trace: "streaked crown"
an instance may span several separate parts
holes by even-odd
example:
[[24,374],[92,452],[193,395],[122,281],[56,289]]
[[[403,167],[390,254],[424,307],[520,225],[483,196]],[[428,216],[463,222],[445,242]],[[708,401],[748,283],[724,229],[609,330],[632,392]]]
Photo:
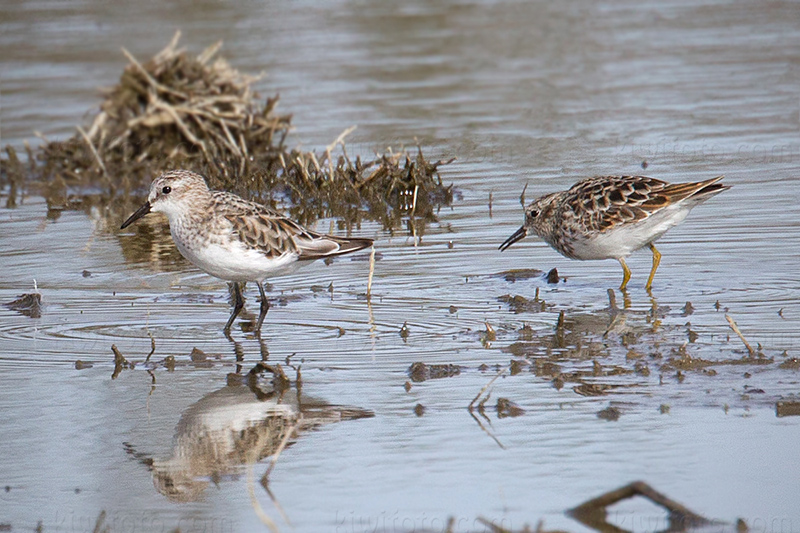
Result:
[[532,232],[540,237],[544,237],[552,233],[555,221],[555,214],[562,193],[551,193],[535,200],[525,208],[525,220],[523,226],[526,230]]
[[169,217],[181,214],[192,205],[199,205],[211,195],[204,178],[196,173],[184,170],[175,170],[164,173],[152,182],[148,199],[152,211],[165,213]]

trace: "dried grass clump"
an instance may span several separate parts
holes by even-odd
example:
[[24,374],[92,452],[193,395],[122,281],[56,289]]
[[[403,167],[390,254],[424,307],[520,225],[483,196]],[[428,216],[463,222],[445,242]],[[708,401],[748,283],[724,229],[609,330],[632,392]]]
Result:
[[78,127],[76,135],[64,141],[46,143],[34,156],[40,164],[25,170],[14,155],[3,161],[2,177],[16,184],[13,177],[24,172],[46,186],[46,195],[55,206],[72,207],[88,203],[81,193],[101,187],[103,199],[113,204],[118,198],[144,194],[151,179],[165,170],[185,167],[208,177],[211,187],[229,190],[248,198],[274,204],[278,198],[290,202],[292,215],[306,223],[325,216],[343,217],[348,224],[360,222],[363,217],[380,221],[388,228],[396,227],[408,213],[423,221],[435,221],[437,208],[452,202],[452,189],[443,185],[437,169],[442,162],[429,163],[418,148],[415,154],[389,152],[370,161],[350,160],[343,140],[355,127],[346,130],[320,154],[285,148],[286,137],[291,128],[291,116],[275,114],[276,96],[261,104],[252,86],[260,77],[241,74],[222,58],[214,59],[222,44],[213,45],[195,57],[178,46],[179,32],[168,46],[144,64],[123,49],[129,61],[117,85],[107,91],[99,111],[88,128]]

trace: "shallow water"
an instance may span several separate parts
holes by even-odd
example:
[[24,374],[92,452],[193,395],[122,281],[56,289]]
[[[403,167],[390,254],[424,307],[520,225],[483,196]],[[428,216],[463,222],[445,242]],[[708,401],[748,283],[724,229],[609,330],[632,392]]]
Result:
[[[18,146],[36,130],[51,138],[66,137],[98,101],[97,87],[114,84],[124,64],[121,45],[143,59],[157,52],[180,26],[185,46],[197,51],[221,37],[224,55],[243,71],[266,71],[262,94],[281,93],[281,110],[294,113],[294,140],[307,148],[321,148],[354,123],[347,152],[366,154],[419,141],[430,158],[459,158],[441,171],[462,195],[420,239],[387,233],[368,223],[357,234],[376,238],[379,252],[371,303],[365,301],[367,267],[363,256],[315,265],[274,281],[262,343],[236,325],[232,343],[220,332],[229,312],[225,286],[177,258],[167,233],[158,230],[154,246],[101,212],[66,211],[48,218],[44,199],[29,196],[17,209],[0,209],[0,303],[39,288],[44,306],[39,319],[0,306],[0,521],[18,530],[92,530],[102,509],[113,531],[240,531],[260,528],[260,508],[285,531],[441,531],[448,516],[457,516],[456,531],[484,530],[479,515],[514,529],[543,519],[545,528],[584,529],[563,512],[590,498],[639,478],[705,516],[731,522],[741,516],[757,531],[800,531],[800,417],[776,417],[776,402],[800,395],[800,371],[779,365],[797,353],[800,336],[800,231],[797,184],[800,155],[800,6],[793,4],[642,2],[587,3],[409,3],[397,8],[375,2],[216,5],[45,1],[7,6],[0,27],[3,143]],[[500,254],[496,248],[522,221],[519,193],[527,182],[526,199],[567,187],[582,176],[606,173],[643,173],[675,182],[724,175],[733,188],[700,207],[659,242],[663,258],[651,298],[643,289],[651,257],[643,251],[631,257],[630,308],[610,312],[607,290],[618,286],[622,274],[616,262],[571,262],[532,238]],[[268,479],[283,516],[260,483],[271,447],[229,437],[262,420],[265,401],[229,374],[246,373],[262,359],[283,364],[288,355],[302,370],[302,395],[329,403],[331,418],[345,406],[375,415],[305,430],[282,453]],[[727,312],[771,363],[709,366],[716,371],[662,369],[662,363],[683,353],[705,360],[734,361],[748,354],[723,317]],[[465,409],[499,369],[526,358],[584,374],[559,389],[533,364],[495,380],[483,416]],[[188,502],[167,495],[162,466],[180,455],[197,459]],[[619,526],[648,531],[665,526],[663,516],[635,502],[612,513]],[[415,361],[461,365],[459,375],[403,386]],[[556,269],[567,281],[551,286],[539,278],[509,282],[497,274],[512,268]],[[516,312],[499,298],[516,294],[532,300],[538,287],[545,309]],[[137,365],[113,378],[112,344]],[[516,402],[525,414],[500,418],[494,407],[499,396]],[[600,396],[578,394],[580,383],[619,385]],[[238,442],[260,460],[251,468],[229,451]],[[597,418],[610,405],[622,412],[616,422]],[[216,454],[185,445],[217,441]],[[554,329],[562,310],[567,319],[564,332]],[[248,287],[249,309],[256,312],[254,287]],[[485,336],[487,321],[497,333],[493,341]],[[76,359],[94,366],[76,371]]]

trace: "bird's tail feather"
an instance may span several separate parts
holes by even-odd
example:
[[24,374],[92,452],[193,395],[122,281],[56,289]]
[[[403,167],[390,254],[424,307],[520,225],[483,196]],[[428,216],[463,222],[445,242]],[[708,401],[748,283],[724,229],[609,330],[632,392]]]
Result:
[[730,188],[730,186],[718,183],[725,176],[718,176],[711,179],[699,182],[681,183],[667,186],[661,193],[665,195],[670,199],[670,203],[675,203],[684,199],[691,198],[699,202],[704,201],[716,194]]
[[351,238],[339,237],[331,235],[314,234],[312,239],[300,242],[296,241],[300,255],[299,260],[311,260],[341,255],[358,251],[369,247],[373,245],[373,240],[366,238]]

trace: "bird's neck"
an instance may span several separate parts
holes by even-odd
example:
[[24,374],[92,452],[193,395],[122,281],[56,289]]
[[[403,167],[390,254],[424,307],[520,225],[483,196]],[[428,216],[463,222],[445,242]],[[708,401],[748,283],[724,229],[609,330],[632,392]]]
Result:
[[192,227],[206,224],[213,215],[210,194],[198,194],[194,196],[186,199],[190,209],[173,210],[166,213],[171,227]]

